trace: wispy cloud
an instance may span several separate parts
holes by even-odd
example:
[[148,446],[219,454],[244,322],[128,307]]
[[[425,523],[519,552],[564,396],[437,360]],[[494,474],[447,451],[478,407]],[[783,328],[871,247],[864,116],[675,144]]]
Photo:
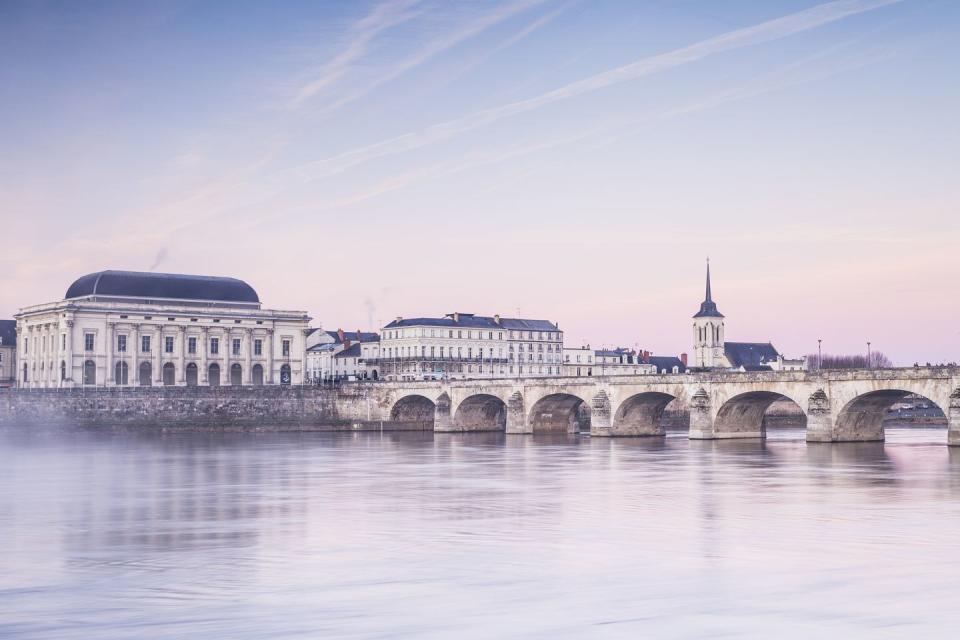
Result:
[[380,33],[406,22],[417,15],[415,8],[422,0],[399,0],[379,4],[368,14],[354,25],[349,34],[349,43],[343,50],[322,66],[316,76],[304,84],[297,90],[292,102],[292,106],[298,106],[325,90],[343,77],[354,63],[368,52],[371,44]]
[[302,181],[332,176],[369,161],[421,148],[496,122],[502,119],[533,111],[545,106],[704,59],[711,56],[749,46],[781,39],[859,14],[897,3],[904,0],[837,0],[775,19],[732,31],[683,47],[665,53],[642,58],[632,63],[585,78],[533,97],[482,110],[462,117],[355,149],[301,166],[293,171]]
[[359,90],[345,95],[334,101],[321,110],[322,115],[333,112],[369,94],[379,87],[396,79],[419,67],[443,53],[469,39],[537,5],[541,4],[546,0],[524,0],[508,2],[494,10],[480,16],[461,27],[436,40],[430,42],[415,53],[402,60]]

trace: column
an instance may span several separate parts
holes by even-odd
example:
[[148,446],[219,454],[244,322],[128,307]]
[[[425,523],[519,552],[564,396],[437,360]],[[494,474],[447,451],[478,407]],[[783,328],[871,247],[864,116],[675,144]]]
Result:
[[113,349],[115,330],[115,323],[107,321],[106,326],[104,350],[105,352],[105,366],[106,370],[104,379],[106,382],[106,386],[113,386],[116,384],[115,377],[115,368],[113,362]]
[[267,330],[267,346],[268,350],[267,359],[267,364],[265,372],[265,379],[264,384],[273,384],[274,380],[274,331],[272,328]]
[[67,386],[73,386],[73,334],[74,320],[68,319],[66,322],[67,329],[66,330],[66,351],[64,355],[64,360],[66,364],[66,379],[63,383]]
[[186,386],[186,376],[185,372],[186,362],[186,326],[179,326],[177,333],[178,346],[177,353],[177,361],[176,384],[182,386]]
[[162,375],[162,361],[163,339],[162,325],[155,325],[153,332],[152,358],[154,363],[152,368],[153,380],[154,386],[162,386],[163,382]]
[[251,328],[244,329],[243,348],[245,356],[245,362],[243,374],[243,385],[252,385],[252,353],[253,349],[252,332]]
[[139,386],[139,361],[140,345],[139,324],[131,324],[131,331],[128,341],[127,349],[130,354],[130,361],[128,367],[128,384],[132,386]]
[[203,343],[199,346],[201,358],[200,370],[198,373],[198,385],[209,385],[208,370],[208,359],[209,341],[208,328],[203,326],[200,341]]
[[223,343],[221,350],[223,357],[223,366],[221,372],[221,386],[229,386],[231,383],[231,373],[230,369],[231,365],[232,350],[230,329],[224,329],[223,337],[220,339]]

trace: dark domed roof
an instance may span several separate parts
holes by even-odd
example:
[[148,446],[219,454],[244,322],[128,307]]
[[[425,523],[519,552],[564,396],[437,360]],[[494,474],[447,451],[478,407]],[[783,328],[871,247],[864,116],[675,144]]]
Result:
[[198,300],[228,302],[259,303],[258,295],[250,285],[239,279],[220,277],[107,270],[83,276],[75,281],[66,292],[65,298],[70,299],[93,295],[164,299]]

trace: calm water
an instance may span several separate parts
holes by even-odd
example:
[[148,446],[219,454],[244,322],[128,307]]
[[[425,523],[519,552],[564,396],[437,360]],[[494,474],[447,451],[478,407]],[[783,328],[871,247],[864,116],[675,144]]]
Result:
[[886,444],[806,445],[801,431],[776,432],[767,442],[690,442],[684,437],[620,440],[482,435],[366,434],[98,435],[86,433],[0,433],[0,638],[552,638],[827,637],[956,637],[960,608],[960,451],[946,448],[944,429],[889,430]]

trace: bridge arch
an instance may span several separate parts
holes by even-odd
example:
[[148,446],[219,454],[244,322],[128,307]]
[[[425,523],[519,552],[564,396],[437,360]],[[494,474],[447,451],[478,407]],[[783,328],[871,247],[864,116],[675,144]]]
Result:
[[890,408],[911,394],[922,398],[936,409],[940,417],[947,419],[949,407],[944,407],[926,396],[907,390],[891,388],[871,391],[861,394],[846,403],[837,414],[833,437],[834,441],[883,441],[885,436],[883,421],[889,417]]
[[766,436],[766,426],[765,415],[774,403],[779,403],[795,406],[803,416],[803,422],[806,427],[807,410],[792,398],[784,394],[768,390],[757,390],[742,393],[732,396],[723,403],[718,410],[713,425],[715,436],[719,438],[762,438]]
[[677,396],[661,392],[642,392],[630,396],[621,402],[614,416],[612,428],[614,434],[620,436],[657,436],[664,435],[665,431],[661,423],[661,418],[665,409]]
[[425,396],[417,394],[411,394],[398,399],[391,408],[390,416],[391,422],[420,429],[432,429],[434,424],[436,404]]
[[482,393],[469,396],[460,402],[453,416],[453,425],[456,430],[463,431],[506,431],[507,409],[506,403],[500,398],[489,394]]
[[590,422],[591,412],[590,403],[576,395],[567,393],[552,393],[541,398],[531,407],[528,417],[531,433],[574,433],[580,431],[586,432],[590,430]]

